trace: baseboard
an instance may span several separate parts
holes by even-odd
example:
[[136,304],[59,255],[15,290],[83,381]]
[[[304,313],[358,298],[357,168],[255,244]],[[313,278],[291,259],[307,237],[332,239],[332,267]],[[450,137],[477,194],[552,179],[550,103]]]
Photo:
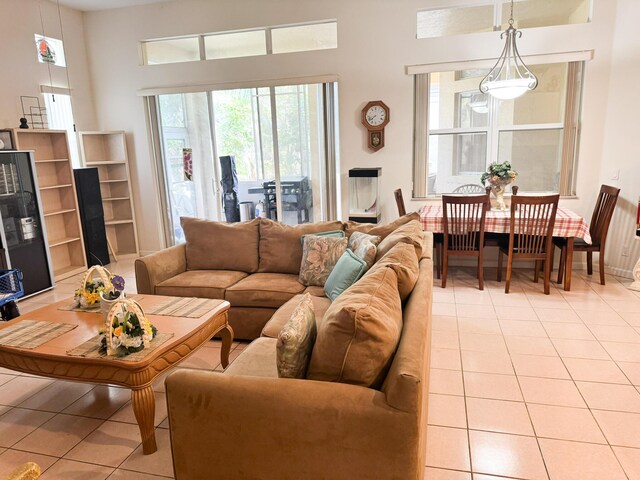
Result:
[[[471,267],[476,267],[477,262],[474,258],[454,257],[450,257],[449,266]],[[633,274],[631,270],[615,267],[611,267],[605,266],[605,273],[624,278],[633,279]],[[514,268],[533,268],[533,261],[528,261],[523,260],[519,261],[514,261]],[[577,262],[573,262],[573,271],[586,271],[586,261],[579,261]],[[497,268],[497,260],[485,260],[484,263],[485,268]],[[554,268],[557,272],[558,262],[559,260],[556,256],[556,261]],[[596,264],[594,264],[594,273],[598,273],[599,271]],[[504,264],[506,267],[506,259]]]
[[605,267],[605,273],[625,278],[632,279],[633,279],[633,271],[631,270],[615,267]]

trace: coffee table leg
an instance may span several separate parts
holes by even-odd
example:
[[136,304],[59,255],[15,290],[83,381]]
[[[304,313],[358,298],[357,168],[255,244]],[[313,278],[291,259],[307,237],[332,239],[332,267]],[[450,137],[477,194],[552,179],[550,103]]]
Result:
[[222,340],[221,357],[221,363],[223,368],[227,367],[229,363],[229,354],[230,352],[234,334],[233,330],[229,324],[227,324],[224,329],[220,331],[220,335]]
[[145,455],[153,453],[157,451],[154,426],[155,412],[155,394],[151,385],[140,389],[132,389],[132,404],[135,416],[138,423],[141,435],[143,447],[143,452]]

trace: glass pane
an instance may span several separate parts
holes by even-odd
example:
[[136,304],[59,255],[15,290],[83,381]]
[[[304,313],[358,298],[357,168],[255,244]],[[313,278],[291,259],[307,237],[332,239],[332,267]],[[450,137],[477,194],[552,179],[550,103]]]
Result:
[[322,106],[321,85],[317,84],[275,87],[277,114],[279,160],[281,179],[283,222],[290,224],[307,223],[322,218],[321,203],[322,179],[322,167],[324,160],[320,135],[322,130]]
[[272,46],[273,53],[281,53],[305,51],[337,48],[337,22],[329,22],[329,23],[295,26],[291,27],[275,28],[271,30]]
[[514,169],[518,174],[516,182],[522,192],[558,192],[562,153],[563,129],[552,129],[548,130],[538,130],[504,131],[500,133],[499,138],[498,162],[510,161]]
[[[67,130],[68,139],[75,139],[76,135],[70,96],[62,94],[51,94],[45,93],[44,97],[50,129]],[[81,166],[78,149],[78,143],[73,140],[69,142],[69,151],[73,168],[80,168]]]
[[493,4],[476,6],[448,8],[419,11],[417,15],[417,38],[428,38],[479,32],[493,31]]
[[[527,28],[569,24],[584,23],[589,21],[590,5],[590,0],[518,0],[514,6],[514,16],[516,28]],[[502,7],[503,29],[507,29],[510,12],[510,5],[507,1]]]
[[513,100],[503,100],[499,102],[499,126],[553,123],[562,123],[564,119],[565,102],[566,98],[568,64],[564,63],[536,65],[528,67],[537,77],[539,82],[536,89],[524,95]]
[[144,64],[148,65],[195,61],[200,60],[199,41],[197,37],[185,38],[143,42],[142,43],[144,58]]
[[239,181],[256,181],[261,177],[260,150],[256,146],[256,138],[257,134],[254,122],[254,118],[257,113],[254,107],[254,97],[251,89],[240,89],[236,90],[216,91],[212,92],[215,117],[217,156],[224,156],[230,155],[235,157],[236,168]]
[[45,63],[52,64],[57,66],[66,67],[66,62],[64,52],[63,42],[61,40],[36,34],[34,35],[37,51],[38,61],[41,63]]
[[219,34],[204,37],[206,59],[213,59],[230,58],[262,55],[266,55],[266,42],[264,30],[253,31]]
[[458,187],[465,184],[480,184],[480,177],[486,167],[487,133],[472,133],[468,134],[451,134],[429,135],[428,160],[429,164],[428,193],[433,194],[451,193]]
[[430,74],[429,113],[429,129],[433,130],[449,128],[472,128],[479,127],[484,128],[488,127],[489,109],[489,100],[488,95],[479,92],[478,87],[480,81],[486,72],[482,70],[473,71],[469,70],[462,72],[442,72]]
[[[198,93],[162,95],[158,96],[158,103],[168,201],[171,212],[174,231],[174,238],[177,243],[185,241],[184,234],[180,226],[180,216],[188,216],[217,220],[216,200],[213,189],[214,170],[207,97],[203,91]],[[185,154],[189,154],[183,149],[190,149],[192,170],[190,177],[185,170]]]

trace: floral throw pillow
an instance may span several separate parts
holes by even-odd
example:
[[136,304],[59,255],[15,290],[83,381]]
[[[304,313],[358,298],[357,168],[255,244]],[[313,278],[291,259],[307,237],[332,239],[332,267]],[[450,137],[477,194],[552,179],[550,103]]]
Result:
[[347,246],[347,238],[340,238],[324,236],[308,235],[304,237],[303,252],[299,280],[303,284],[309,286],[323,286],[338,260],[346,250]]
[[349,238],[348,247],[354,254],[365,261],[367,265],[367,269],[371,267],[375,261],[377,250],[377,245],[382,241],[382,237],[360,232],[354,232]]
[[278,335],[277,344],[277,369],[279,378],[306,378],[306,372],[311,356],[317,333],[316,321],[310,294],[306,293]]

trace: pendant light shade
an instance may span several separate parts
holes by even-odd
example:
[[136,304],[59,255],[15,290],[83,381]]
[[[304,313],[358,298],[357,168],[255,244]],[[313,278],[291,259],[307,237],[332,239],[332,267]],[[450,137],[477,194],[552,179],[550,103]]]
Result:
[[491,70],[480,83],[479,89],[483,93],[488,93],[496,98],[503,100],[513,99],[518,97],[531,90],[535,89],[538,83],[536,76],[526,67],[519,54],[516,44],[516,38],[522,37],[522,33],[513,27],[513,0],[511,1],[511,16],[509,22],[509,27],[501,35],[501,39],[506,39],[504,48],[497,62]]

